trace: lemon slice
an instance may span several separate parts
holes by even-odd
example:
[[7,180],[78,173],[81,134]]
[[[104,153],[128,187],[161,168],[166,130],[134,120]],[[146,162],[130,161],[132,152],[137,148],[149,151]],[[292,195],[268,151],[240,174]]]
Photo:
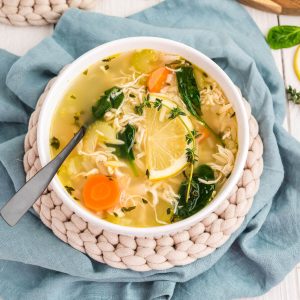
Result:
[[300,80],[300,46],[298,46],[298,48],[296,50],[294,57],[294,69],[295,73],[299,80]]
[[[161,180],[176,175],[185,168],[187,164],[186,149],[192,147],[192,145],[187,145],[186,136],[193,128],[191,121],[186,115],[180,115],[173,119],[169,118],[171,109],[178,107],[176,104],[165,97],[157,96],[155,94],[151,94],[149,100],[152,107],[145,109],[146,117],[146,160],[148,172],[148,176],[150,180]],[[154,104],[157,99],[162,100],[160,110],[154,107]]]

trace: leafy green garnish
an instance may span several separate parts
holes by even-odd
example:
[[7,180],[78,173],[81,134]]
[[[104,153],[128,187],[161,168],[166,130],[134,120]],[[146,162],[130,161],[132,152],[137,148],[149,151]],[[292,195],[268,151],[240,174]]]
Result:
[[113,108],[117,109],[121,104],[124,98],[124,93],[123,93],[121,88],[117,87],[112,87],[104,92],[104,93],[92,108],[92,112],[93,116],[97,119],[102,119],[105,113],[111,109]]
[[180,196],[178,204],[177,209],[174,213],[173,217],[173,221],[184,219],[196,213],[200,210],[205,207],[211,198],[212,194],[215,189],[215,184],[205,184],[198,181],[198,177],[207,181],[214,180],[214,173],[212,169],[207,165],[200,165],[195,171],[192,180],[189,199],[188,203],[186,200],[186,194],[188,183],[186,180],[181,185],[179,189],[179,196]]
[[198,131],[195,130],[193,130],[189,132],[186,136],[186,141],[188,145],[193,142],[193,140],[197,138],[197,136],[198,138],[200,134],[196,132]]
[[156,97],[154,104],[154,108],[158,108],[157,109],[159,112],[162,107],[162,100],[157,98]]
[[67,191],[71,196],[72,194],[72,192],[76,190],[72,187],[70,186],[65,185],[67,186],[64,186]]
[[190,64],[186,64],[178,68],[176,72],[176,76],[178,85],[178,89],[181,96],[181,98],[187,109],[201,124],[203,126],[209,130],[219,142],[223,145],[224,143],[219,137],[217,133],[202,119],[201,114],[201,106],[200,95],[196,80],[194,74],[193,66]]
[[295,104],[300,104],[300,91],[298,91],[294,88],[291,87],[293,86],[289,86],[286,90],[287,94],[287,97],[289,101],[291,101]]
[[267,35],[267,36],[266,40],[271,48],[274,49],[288,48],[300,44],[300,27],[298,26],[282,25],[278,26],[275,26],[270,29]]
[[135,109],[135,113],[139,115],[143,115],[144,104],[142,103],[139,105],[135,106],[134,111]]
[[175,107],[170,110],[169,119],[174,119],[178,116],[182,115],[182,116],[186,115],[179,107]]
[[113,145],[116,149],[116,155],[119,157],[129,161],[131,167],[133,171],[136,176],[138,175],[137,172],[134,162],[135,158],[133,151],[134,141],[135,143],[135,138],[136,128],[130,124],[127,124],[124,131],[123,132],[119,132],[117,136],[118,139],[123,141],[125,143],[121,145]]
[[60,146],[60,142],[59,139],[54,136],[50,139],[50,143],[51,147],[52,147],[57,150],[57,148],[58,150]]
[[192,164],[194,164],[198,159],[198,157],[196,153],[195,152],[195,148],[187,148],[186,151],[186,157],[188,162]]
[[197,118],[201,116],[201,110],[200,95],[197,84],[195,78],[193,68],[192,66],[183,66],[178,69],[176,73],[176,77],[177,79],[179,92],[181,96],[182,100],[186,106],[188,110],[193,116]]
[[146,94],[148,95],[144,98],[144,103],[143,101],[144,106],[149,107],[147,108],[151,108],[150,98],[150,94]]
[[124,143],[125,144],[119,145],[119,156],[124,159],[133,160],[135,159],[134,155],[133,150],[135,135],[136,130],[135,127],[129,124],[127,124],[124,131],[117,134],[119,135],[117,137],[120,141],[121,139]]
[[136,208],[136,206],[133,206],[129,207],[122,207],[121,210],[123,213],[132,211],[132,210]]

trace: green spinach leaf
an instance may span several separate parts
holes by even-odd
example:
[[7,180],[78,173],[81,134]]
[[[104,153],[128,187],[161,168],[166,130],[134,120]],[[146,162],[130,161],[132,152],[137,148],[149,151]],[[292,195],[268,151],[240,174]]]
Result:
[[276,26],[271,28],[269,31],[266,39],[269,45],[272,49],[276,49],[287,48],[300,44],[300,27],[298,26],[282,25],[280,26]]
[[188,110],[202,125],[210,131],[220,144],[224,144],[223,140],[219,136],[201,117],[201,102],[200,95],[196,80],[194,75],[194,71],[192,65],[188,64],[181,66],[177,69],[176,74],[178,89],[182,99]]
[[194,75],[193,67],[191,66],[182,66],[177,70],[176,75],[177,80],[178,84],[179,93],[180,93],[182,99],[190,113],[197,118],[201,116],[201,110],[200,95]]
[[104,92],[104,93],[92,108],[92,112],[94,117],[99,120],[103,118],[104,114],[112,108],[113,108],[117,109],[121,104],[124,98],[124,93],[123,93],[121,88],[117,87],[112,87]]
[[179,220],[187,218],[196,213],[200,210],[206,206],[210,199],[215,188],[215,184],[205,184],[198,181],[198,177],[207,181],[214,180],[214,173],[210,166],[204,164],[199,166],[194,172],[191,186],[190,195],[188,202],[186,202],[187,181],[184,181],[181,185],[179,191],[179,197],[180,195],[178,206],[173,216],[173,220]]
[[124,131],[119,133],[118,133],[117,137],[118,139],[123,141],[125,143],[121,145],[114,145],[112,146],[116,148],[115,154],[119,157],[128,160],[130,166],[135,176],[138,176],[138,172],[134,163],[135,157],[133,152],[133,148],[135,141],[135,137],[136,129],[133,125],[127,124]]
[[117,137],[118,139],[123,141],[125,143],[116,147],[118,148],[117,155],[122,158],[130,161],[135,159],[133,151],[134,142],[135,138],[136,128],[133,126],[129,124],[127,124],[124,131],[119,133]]

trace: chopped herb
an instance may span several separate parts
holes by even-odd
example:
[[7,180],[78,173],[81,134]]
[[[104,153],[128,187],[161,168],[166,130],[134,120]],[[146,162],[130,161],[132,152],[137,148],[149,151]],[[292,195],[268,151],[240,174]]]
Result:
[[130,92],[129,97],[133,98],[137,98],[136,97],[132,92],[131,94]]
[[71,94],[70,98],[75,99],[76,99],[76,96],[72,95]]
[[148,204],[148,201],[146,199],[142,198],[142,202],[145,204]]
[[149,93],[144,99],[144,106],[145,106],[149,108],[151,108],[150,97]]
[[171,208],[167,208],[166,213],[167,211],[168,216],[171,212]]
[[176,117],[181,115],[183,116],[187,115],[178,107],[173,107],[175,108],[172,108],[170,112],[169,119],[175,119]]
[[298,91],[294,88],[291,88],[293,87],[289,85],[289,86],[286,90],[287,94],[287,98],[288,100],[293,102],[295,104],[300,104],[300,91]]
[[83,73],[83,75],[87,75],[88,73],[88,69],[86,69]]
[[105,65],[104,68],[106,70],[110,69],[109,68],[109,65]]
[[186,135],[186,140],[187,144],[191,144],[189,143],[193,142],[194,139],[200,136],[200,134],[198,134],[196,130],[193,130]]
[[144,105],[142,102],[142,104],[135,106],[135,107],[134,110],[135,108],[135,113],[139,115],[143,115],[143,111]]
[[102,59],[102,62],[109,62],[115,57],[110,57]]
[[118,214],[115,212],[113,212],[114,216],[117,217],[118,217]]
[[60,146],[60,142],[59,139],[54,136],[50,139],[50,143],[51,147],[52,147],[57,150],[57,148],[58,150]]
[[73,117],[74,119],[74,124],[79,127],[81,126],[80,121],[79,123],[81,113],[80,112],[76,112],[78,113],[75,113]]
[[122,207],[121,210],[123,213],[132,211],[132,210],[136,208],[136,206],[130,206],[132,207],[129,207],[125,208],[127,207]]
[[150,173],[148,169],[146,171],[146,176],[149,178]]
[[192,164],[194,164],[198,159],[198,157],[196,153],[195,154],[195,149],[193,148],[194,149],[190,148],[187,148],[186,151],[186,157],[188,162]]
[[72,194],[72,192],[76,190],[72,187],[70,186],[65,185],[67,186],[64,186],[67,191],[71,196]]
[[112,176],[110,175],[105,176],[111,181],[113,180]]
[[157,109],[159,112],[162,107],[162,100],[157,98],[156,99],[154,103],[154,107],[157,108]]
[[232,118],[237,114],[235,112],[229,117]]

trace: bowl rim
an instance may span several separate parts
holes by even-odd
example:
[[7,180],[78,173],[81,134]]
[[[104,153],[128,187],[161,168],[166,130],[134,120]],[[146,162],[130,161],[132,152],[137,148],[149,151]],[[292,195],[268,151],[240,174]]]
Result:
[[[183,220],[173,223],[161,226],[143,227],[134,227],[115,224],[100,218],[79,204],[69,195],[56,175],[51,182],[50,185],[57,194],[60,199],[74,212],[88,222],[97,225],[106,230],[119,234],[134,236],[160,236],[175,233],[191,227],[193,225],[202,220],[215,210],[221,203],[225,201],[232,190],[239,180],[246,162],[249,142],[249,128],[246,110],[240,93],[237,88],[226,73],[212,60],[200,51],[180,42],[164,38],[145,36],[140,36],[136,37],[129,37],[116,40],[103,44],[92,49],[80,56],[61,72],[54,83],[49,90],[42,105],[39,117],[37,132],[37,144],[39,156],[42,167],[46,165],[50,160],[50,148],[49,144],[50,134],[50,129],[53,113],[62,99],[55,100],[55,94],[61,92],[60,88],[63,87],[63,94],[67,91],[70,83],[80,74],[79,69],[84,70],[83,66],[87,67],[94,63],[85,63],[93,56],[98,55],[98,60],[102,59],[108,56],[105,52],[115,48],[115,53],[130,51],[126,48],[132,48],[130,50],[150,48],[156,49],[166,47],[171,47],[177,50],[173,52],[181,55],[183,51],[195,57],[211,68],[223,81],[222,84],[214,78],[221,87],[225,94],[224,88],[228,90],[233,96],[235,101],[228,99],[235,107],[234,109],[236,113],[238,126],[238,152],[235,160],[234,167],[230,176],[226,181],[221,189],[210,203],[204,208],[195,214]],[[131,45],[149,43],[148,47],[131,47]],[[51,103],[56,101],[55,106]],[[48,111],[52,109],[52,114]]]

